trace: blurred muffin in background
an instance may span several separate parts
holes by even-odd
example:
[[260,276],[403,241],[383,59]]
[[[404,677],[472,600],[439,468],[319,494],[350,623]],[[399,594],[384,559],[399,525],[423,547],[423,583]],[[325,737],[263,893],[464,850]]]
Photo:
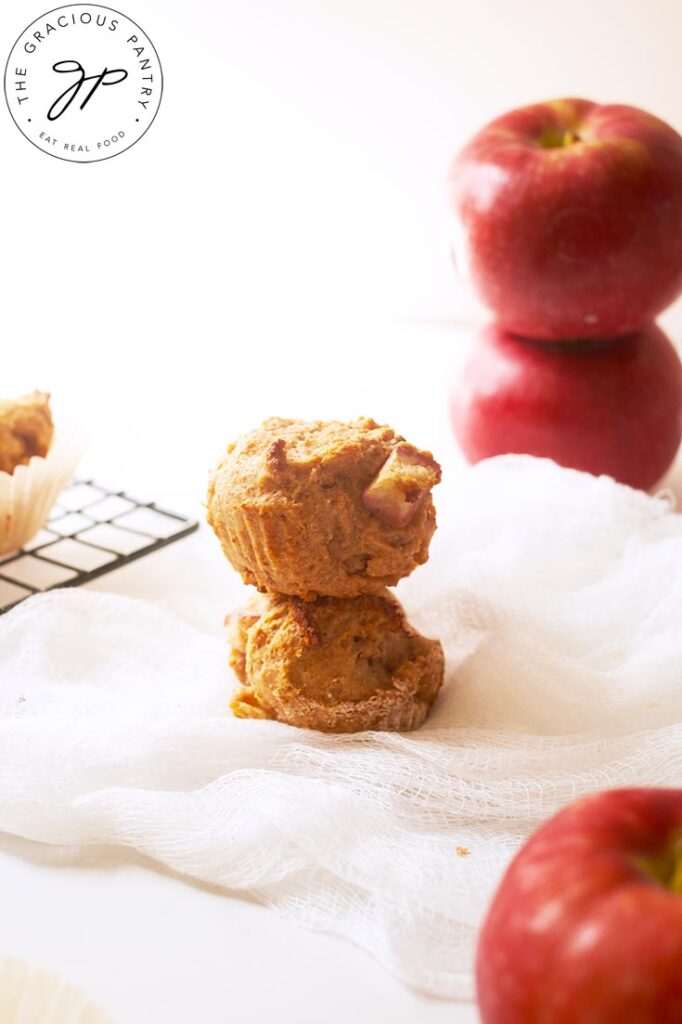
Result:
[[34,454],[44,458],[49,450],[54,434],[54,428],[50,406],[50,394],[34,391],[33,393],[13,400],[0,399],[0,472],[12,473],[18,465],[26,465]]
[[71,481],[83,448],[80,436],[75,426],[58,420],[56,427],[53,422],[49,394],[38,391],[13,399],[0,399],[0,555],[21,549],[46,524],[50,512],[60,493]]

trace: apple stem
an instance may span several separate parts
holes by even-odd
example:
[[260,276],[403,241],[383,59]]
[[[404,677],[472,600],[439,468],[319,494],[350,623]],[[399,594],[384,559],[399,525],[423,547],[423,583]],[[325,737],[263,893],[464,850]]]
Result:
[[572,129],[561,130],[547,129],[538,140],[538,142],[541,148],[565,148],[581,140],[580,134]]
[[682,894],[682,838],[678,838],[674,850],[672,861],[672,868],[667,883],[667,888],[676,893]]
[[636,859],[637,868],[647,877],[671,892],[682,895],[682,835],[677,835],[670,846],[661,855],[640,857]]

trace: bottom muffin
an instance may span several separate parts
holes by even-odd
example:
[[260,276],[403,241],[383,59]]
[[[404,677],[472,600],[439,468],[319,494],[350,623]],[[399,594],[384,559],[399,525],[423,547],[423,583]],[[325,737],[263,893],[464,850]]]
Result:
[[322,597],[310,602],[282,595],[259,595],[248,608],[227,617],[232,652],[230,662],[242,684],[231,705],[237,717],[274,719],[299,727],[342,733],[375,730],[407,731],[422,725],[444,679],[444,658],[440,642],[423,637],[410,626],[398,601],[388,593],[345,599]]

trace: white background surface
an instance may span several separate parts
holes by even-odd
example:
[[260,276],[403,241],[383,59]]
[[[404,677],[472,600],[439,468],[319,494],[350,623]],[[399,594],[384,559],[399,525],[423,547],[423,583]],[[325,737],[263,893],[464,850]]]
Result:
[[[353,416],[361,412],[385,419],[395,378],[409,375],[425,352],[409,351],[398,322],[441,324],[440,347],[455,349],[457,341],[447,328],[481,318],[481,311],[451,274],[442,183],[450,156],[482,122],[511,105],[568,93],[640,103],[682,128],[678,42],[682,35],[682,6],[675,0],[575,0],[571,5],[535,0],[487,0],[483,3],[415,0],[133,0],[127,12],[149,32],[164,66],[166,92],[150,132],[131,150],[112,160],[81,166],[50,158],[27,143],[6,112],[0,119],[3,172],[2,320],[3,392],[42,387],[90,417],[97,464],[118,463],[133,484],[154,474],[177,493],[197,494],[226,439],[268,414]],[[9,46],[49,0],[9,0],[0,6],[0,36]],[[426,373],[427,386],[412,391],[396,426],[407,433],[444,382]],[[676,338],[682,333],[680,305],[663,319]]]
[[[198,512],[208,469],[231,437],[271,414],[346,418],[365,413],[388,422],[445,461],[456,458],[446,423],[446,398],[469,324],[482,315],[449,271],[442,183],[450,156],[480,124],[508,107],[569,93],[642,105],[682,128],[679,58],[682,6],[675,0],[574,0],[570,5],[533,0],[452,3],[441,0],[120,0],[124,10],[150,33],[165,70],[165,92],[159,115],[148,135],[128,153],[107,162],[82,167],[52,159],[29,146],[6,113],[0,119],[3,158],[2,335],[3,394],[39,387],[54,391],[56,404],[89,420],[91,445],[85,472],[191,513]],[[123,1024],[278,1020],[290,1024],[327,1020],[469,1021],[473,1011],[422,1000],[401,988],[365,955],[335,940],[303,932],[262,910],[170,878],[112,852],[81,863],[73,856],[5,840],[0,846],[0,948],[26,955],[81,981]],[[216,630],[238,587],[207,533],[95,584],[165,602]],[[23,28],[50,4],[8,0],[0,7],[0,44],[7,52]],[[681,323],[679,308],[664,318],[675,336]]]

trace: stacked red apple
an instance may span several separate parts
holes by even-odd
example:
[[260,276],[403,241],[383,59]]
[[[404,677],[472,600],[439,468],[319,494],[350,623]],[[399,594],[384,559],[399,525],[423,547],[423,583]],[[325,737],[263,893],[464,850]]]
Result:
[[454,219],[453,250],[455,261],[496,319],[482,332],[453,397],[451,411],[456,436],[469,462],[509,452],[549,457],[563,465],[614,478],[645,490],[657,483],[672,463],[682,437],[682,365],[672,344],[653,319],[682,292],[682,138],[670,126],[642,110],[622,105],[601,106],[584,100],[560,100],[512,111],[483,128],[454,161],[449,184]]

